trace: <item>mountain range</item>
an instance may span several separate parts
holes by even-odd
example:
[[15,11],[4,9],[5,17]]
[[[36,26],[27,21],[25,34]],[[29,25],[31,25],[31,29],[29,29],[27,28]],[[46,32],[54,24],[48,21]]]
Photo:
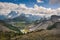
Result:
[[42,16],[30,14],[21,13],[21,14],[17,12],[13,11],[12,11],[7,15],[0,15],[0,20],[12,20],[17,21],[22,20],[31,21],[29,22],[39,20],[43,17]]
[[[48,28],[49,29],[49,28],[54,28],[53,25],[57,25],[56,27],[59,27],[60,26],[60,16],[54,15],[51,16],[51,18],[49,20],[44,19],[44,20],[41,21],[40,23],[35,26],[33,28],[30,28],[31,30],[34,29],[33,31],[35,30],[46,29]],[[5,21],[4,20],[0,20],[0,29],[3,29],[4,32],[5,30],[13,30],[18,32],[20,32],[20,29],[18,29],[16,26],[13,26],[11,24],[6,23],[7,20]],[[25,14],[21,14],[21,16],[16,17],[10,20],[11,21],[11,20],[22,21],[23,20],[24,22],[25,18],[27,18],[27,17],[25,17]],[[21,20],[18,20],[21,19]],[[41,25],[40,25],[41,24]],[[57,24],[58,24],[58,25]]]

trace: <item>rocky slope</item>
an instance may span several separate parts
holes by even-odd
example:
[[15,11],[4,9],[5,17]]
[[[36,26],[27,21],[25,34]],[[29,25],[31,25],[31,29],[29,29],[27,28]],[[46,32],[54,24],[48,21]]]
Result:
[[11,25],[1,20],[0,21],[0,31],[5,31],[3,32],[7,31],[11,31],[19,33],[21,31],[16,27]]

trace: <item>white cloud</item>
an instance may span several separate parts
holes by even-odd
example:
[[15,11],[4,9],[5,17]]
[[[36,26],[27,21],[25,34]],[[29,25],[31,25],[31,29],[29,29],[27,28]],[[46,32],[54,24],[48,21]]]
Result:
[[44,1],[38,0],[36,1],[39,3],[44,3]]
[[4,14],[2,15],[10,13],[11,11],[16,9],[17,7],[18,9],[18,5],[17,4],[9,3],[4,3],[0,2],[0,14]]
[[0,15],[7,15],[12,11],[18,12],[18,15],[22,13],[35,15],[44,16],[48,16],[55,15],[59,15],[60,13],[60,8],[55,9],[47,8],[40,6],[39,6],[35,4],[34,7],[35,8],[29,8],[24,4],[19,4],[19,5],[11,3],[4,3],[0,2]]

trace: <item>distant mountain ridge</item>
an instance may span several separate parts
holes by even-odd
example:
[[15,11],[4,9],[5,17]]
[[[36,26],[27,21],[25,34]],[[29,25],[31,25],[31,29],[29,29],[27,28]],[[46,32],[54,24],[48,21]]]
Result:
[[29,19],[31,21],[40,20],[41,16],[34,15],[30,14],[25,14],[23,13],[19,14],[18,12],[12,11],[7,15],[0,15],[0,20],[13,20],[11,21],[16,20],[14,21],[25,20],[25,18],[28,22]]
[[[20,29],[17,28],[17,27],[5,23],[6,21],[31,21],[31,19],[30,18],[32,18],[32,19],[36,20],[36,17],[39,20],[41,19],[41,16],[36,16],[36,15],[33,16],[33,15],[28,14],[28,16],[26,16],[26,14],[21,14],[21,15],[15,17],[16,14],[14,15],[14,12],[13,12],[13,15],[12,14],[9,14],[9,15],[12,15],[13,18],[13,15],[14,15],[14,18],[11,19],[8,18],[8,19],[6,19],[6,21],[5,21],[5,19],[3,19],[3,22],[0,22],[4,24],[4,27],[3,28],[6,27],[12,30],[18,31],[19,33]],[[53,25],[54,23],[56,23],[56,22],[60,22],[60,16],[57,16],[57,15],[52,15],[50,19],[47,20],[45,17],[42,21],[41,23],[37,24],[38,25],[32,28],[30,28],[36,30],[38,29],[40,30],[40,29],[46,29],[48,26]],[[2,24],[0,27],[3,26]],[[2,16],[1,16],[2,17]],[[4,18],[4,17],[3,18]],[[7,17],[6,17],[7,18]],[[0,20],[1,21],[1,20]],[[16,29],[16,30],[15,30]]]
[[12,11],[6,16],[11,19],[16,17],[20,15],[16,12],[14,11]]

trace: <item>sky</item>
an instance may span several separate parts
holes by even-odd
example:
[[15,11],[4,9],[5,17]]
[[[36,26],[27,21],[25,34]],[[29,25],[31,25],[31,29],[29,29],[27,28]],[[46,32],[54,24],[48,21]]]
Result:
[[59,3],[60,5],[60,0],[0,0],[0,2],[4,2],[8,3],[6,2],[11,3],[20,4],[24,4],[29,7],[34,7],[35,4],[39,5],[37,6],[42,6],[47,8],[51,7],[49,8],[59,8],[60,7]]
[[[17,13],[18,13],[19,16],[21,13],[28,14],[37,15],[42,16],[46,16],[47,17],[53,15],[60,15],[60,0],[0,0],[0,15],[8,15],[8,14],[12,12],[10,11],[13,11]],[[11,17],[10,15],[9,17]]]

